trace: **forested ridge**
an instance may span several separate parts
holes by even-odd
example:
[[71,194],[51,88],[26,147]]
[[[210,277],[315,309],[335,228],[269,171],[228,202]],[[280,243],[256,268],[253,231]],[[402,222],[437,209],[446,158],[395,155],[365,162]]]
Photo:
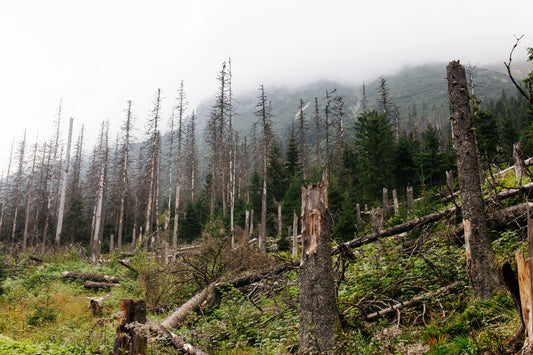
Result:
[[[479,233],[465,185],[458,121],[465,115],[460,108],[454,111],[453,91],[457,82],[448,71],[448,79],[424,89],[424,77],[433,67],[422,67],[413,81],[417,86],[404,86],[417,71],[411,68],[390,79],[383,77],[354,93],[330,83],[308,90],[315,95],[295,97],[293,92],[276,91],[260,85],[255,98],[239,100],[234,91],[230,59],[215,76],[218,88],[208,108],[204,105],[193,111],[188,105],[185,83],[179,84],[172,107],[163,107],[161,90],[155,91],[152,111],[142,123],[131,100],[126,104],[121,132],[109,132],[109,122],[102,122],[100,136],[95,147],[85,147],[83,128],[74,134],[71,118],[67,135],[60,103],[55,123],[55,135],[42,142],[19,141],[15,144],[1,186],[0,243],[4,252],[3,263],[0,333],[9,337],[0,341],[5,349],[41,347],[61,353],[80,353],[110,350],[121,346],[113,317],[121,298],[144,300],[150,318],[144,331],[150,353],[171,353],[168,343],[188,353],[283,353],[300,352],[365,353],[501,353],[519,351],[523,344],[522,321],[512,296],[500,279],[490,292],[481,291],[476,283],[475,235]],[[479,189],[493,254],[489,261],[503,275],[516,250],[527,247],[531,173],[523,158],[533,156],[531,74],[518,83],[522,93],[500,73],[470,67],[457,96],[466,94],[470,134],[475,141],[478,171],[472,191]],[[334,316],[330,344],[312,332],[322,324],[322,313],[315,313],[312,284],[332,291]],[[83,283],[65,273],[120,275],[120,279],[90,278],[100,284]],[[100,308],[80,311],[83,295],[91,295]],[[70,319],[79,322],[80,328],[59,331],[57,327]],[[332,276],[322,284],[314,268],[332,264],[319,273]],[[144,130],[143,140],[133,140],[134,131]],[[311,327],[297,322],[310,322],[319,322]],[[36,334],[26,338],[26,327]],[[74,344],[62,332],[71,333]],[[72,309],[61,307],[70,301]]]

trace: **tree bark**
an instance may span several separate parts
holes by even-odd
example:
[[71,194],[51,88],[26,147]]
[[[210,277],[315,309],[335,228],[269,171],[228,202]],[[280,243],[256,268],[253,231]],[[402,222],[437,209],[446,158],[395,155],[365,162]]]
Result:
[[88,281],[84,283],[84,288],[91,289],[97,289],[106,288],[106,289],[117,286],[119,286],[121,285],[117,283],[103,282],[98,282]]
[[335,286],[332,264],[331,253],[330,218],[328,213],[327,182],[323,181],[318,183],[302,187],[302,249],[301,264],[299,274],[300,298],[300,309],[299,346],[301,353],[321,353],[331,351],[335,346],[340,328],[340,320],[336,303]]
[[61,191],[57,225],[56,231],[55,240],[56,247],[59,246],[62,231],[64,214],[65,201],[66,195],[67,181],[69,169],[71,144],[72,138],[72,134],[73,118],[71,117],[69,121],[69,130],[67,144],[65,160],[64,167],[62,174]]
[[519,142],[515,144],[513,144],[513,157],[515,164],[515,175],[518,185],[522,185],[522,180],[527,174],[527,168],[524,161],[524,155],[523,151],[522,144],[523,143]]
[[146,304],[144,300],[122,299],[120,303],[120,316],[119,318],[117,332],[113,349],[113,353],[116,355],[122,354],[135,355],[142,355],[146,354],[147,346],[147,341],[146,332],[138,326],[146,324]]
[[75,272],[71,272],[65,271],[60,275],[64,278],[68,278],[86,280],[98,282],[112,282],[117,283],[122,281],[122,277],[104,275],[98,274],[83,273]]
[[148,323],[152,329],[163,335],[165,338],[169,338],[171,344],[177,349],[187,354],[194,355],[208,355],[200,349],[196,348],[191,344],[186,342],[184,338],[174,333],[161,324],[155,322],[147,317]]
[[215,290],[216,284],[212,283],[199,292],[180,307],[171,315],[164,320],[161,325],[167,328],[176,328],[184,320],[188,313],[194,311],[200,307],[201,305],[214,290]]
[[295,259],[298,255],[298,245],[297,241],[298,229],[298,217],[295,211],[293,209],[293,227],[292,246],[292,255]]
[[494,255],[489,237],[482,193],[479,182],[480,168],[477,158],[477,150],[471,116],[465,71],[464,67],[455,61],[451,61],[447,67],[447,75],[451,117],[454,136],[454,146],[456,154],[461,194],[463,223],[465,232],[466,266],[469,282],[475,295],[485,299],[489,298],[492,293],[499,288],[500,284],[497,269],[494,263]]

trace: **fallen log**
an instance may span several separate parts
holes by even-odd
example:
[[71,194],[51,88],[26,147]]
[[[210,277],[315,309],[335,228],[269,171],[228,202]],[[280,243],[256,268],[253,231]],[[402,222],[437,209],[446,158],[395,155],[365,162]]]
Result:
[[196,294],[181,306],[172,314],[160,324],[166,328],[175,328],[179,326],[184,320],[189,312],[192,312],[200,308],[202,304],[212,292],[214,292],[216,286],[216,282],[213,282]]
[[103,302],[113,294],[109,293],[105,295],[98,298],[96,298],[90,299],[90,306],[89,306],[94,316],[100,315],[103,308]]
[[88,281],[86,283],[85,281],[84,287],[88,289],[94,289],[109,288],[119,286],[121,285],[117,283],[102,282],[98,282]]
[[[376,241],[382,238],[397,235],[411,230],[422,225],[438,221],[447,216],[448,216],[457,211],[457,207],[452,207],[445,210],[432,213],[421,217],[383,230],[379,232],[373,232],[362,237],[345,243],[342,245],[351,248],[356,248]],[[339,246],[332,248],[332,255],[340,254],[341,249]]]
[[112,276],[96,274],[87,273],[71,272],[65,271],[60,275],[64,278],[68,278],[86,280],[97,282],[110,282],[117,283],[123,280],[122,279],[122,278],[116,276]]
[[187,342],[180,336],[174,333],[167,328],[161,324],[154,321],[147,317],[147,323],[153,331],[164,337],[165,339],[169,339],[171,344],[177,349],[187,354],[194,355],[207,355],[206,353]]
[[384,315],[400,310],[404,308],[411,307],[420,303],[424,300],[430,298],[437,296],[438,294],[447,292],[460,286],[460,282],[456,282],[441,288],[414,297],[408,301],[398,303],[388,308],[372,313],[365,315],[363,315],[364,319],[368,321],[376,319]]
[[126,260],[118,260],[118,263],[123,266],[125,267],[136,274],[138,274],[138,271],[127,263]]

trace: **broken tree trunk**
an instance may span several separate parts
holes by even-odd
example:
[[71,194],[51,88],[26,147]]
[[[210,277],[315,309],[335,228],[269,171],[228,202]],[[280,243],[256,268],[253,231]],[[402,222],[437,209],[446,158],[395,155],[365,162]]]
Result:
[[169,330],[169,329],[158,323],[148,318],[147,317],[147,322],[151,329],[155,331],[164,337],[169,339],[171,344],[177,349],[187,354],[194,355],[207,355],[206,353],[189,343],[185,341],[185,339]]
[[298,230],[298,217],[295,211],[293,209],[293,227],[292,246],[292,255],[295,259],[298,255],[298,244],[297,240]]
[[523,349],[530,349],[533,344],[533,302],[531,276],[531,262],[521,250],[517,250],[515,254],[515,261],[516,259],[518,278],[519,282],[522,316],[525,326],[526,335]]
[[390,307],[370,314],[364,315],[365,320],[373,320],[378,318],[384,315],[409,307],[414,306],[422,302],[423,300],[431,298],[443,293],[447,292],[460,286],[460,282],[456,282],[446,286],[414,297],[408,301],[398,303]]
[[146,354],[147,344],[146,331],[142,327],[146,322],[146,304],[144,300],[122,299],[120,303],[120,314],[118,322],[117,332],[113,349],[113,353],[117,355],[121,354],[142,355]]
[[334,349],[340,328],[340,320],[336,303],[335,284],[332,266],[331,252],[330,219],[328,212],[327,183],[324,178],[322,182],[302,187],[302,254],[299,274],[300,302],[299,351],[303,353],[326,353]]
[[513,157],[515,164],[515,175],[518,185],[522,185],[522,179],[526,177],[527,172],[527,168],[524,161],[524,156],[523,151],[522,144],[523,143],[520,142],[513,144]]
[[103,302],[113,294],[109,293],[105,295],[98,298],[91,299],[89,308],[90,308],[94,316],[100,316],[103,308]]
[[407,201],[407,207],[408,211],[412,211],[414,207],[414,194],[413,187],[409,185],[408,185],[406,189]]
[[470,109],[465,69],[458,61],[451,61],[447,67],[448,88],[454,145],[457,161],[459,184],[461,190],[462,214],[465,234],[466,268],[469,281],[475,295],[484,299],[489,298],[493,292],[499,288],[500,284],[498,273],[494,260],[494,255],[488,232],[485,210],[479,177],[480,168],[478,162],[477,148]]
[[68,278],[86,280],[98,282],[110,282],[117,283],[123,280],[122,279],[122,278],[114,276],[95,274],[86,273],[72,272],[65,271],[60,275],[64,278]]
[[88,281],[84,283],[84,288],[91,289],[111,288],[112,287],[119,286],[121,285],[117,283],[103,282],[98,282]]
[[211,293],[215,291],[216,283],[213,282],[203,289],[177,309],[176,311],[162,322],[161,321],[161,325],[167,328],[175,328],[179,326],[183,321],[186,317],[188,313],[199,309],[202,304],[208,297]]

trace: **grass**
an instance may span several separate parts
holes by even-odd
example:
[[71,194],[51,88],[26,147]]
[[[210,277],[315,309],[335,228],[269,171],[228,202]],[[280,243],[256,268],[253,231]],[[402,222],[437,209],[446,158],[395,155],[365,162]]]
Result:
[[[338,305],[345,326],[335,353],[380,354],[387,353],[474,354],[484,349],[501,349],[521,322],[510,295],[504,293],[497,294],[487,301],[481,301],[472,296],[468,289],[431,298],[413,307],[380,318],[372,322],[364,321],[362,314],[368,314],[459,280],[467,285],[464,247],[448,235],[443,225],[435,224],[400,236],[385,238],[352,251],[356,260],[344,260],[342,255],[334,257],[334,266],[338,284]],[[1,260],[6,270],[0,277],[0,354],[77,354],[110,353],[116,330],[116,316],[121,298],[146,299],[150,318],[161,320],[202,286],[191,277],[190,268],[206,263],[223,275],[233,262],[228,255],[212,256],[204,254],[177,269],[165,271],[142,255],[135,257],[131,264],[140,271],[138,276],[117,263],[116,255],[105,256],[107,263],[92,265],[76,251],[66,250],[61,253],[46,256],[40,266],[22,254]],[[218,306],[205,308],[200,312],[190,314],[185,324],[176,332],[203,350],[213,354],[284,354],[297,352],[298,334],[299,294],[297,273],[293,271],[241,290],[229,288],[223,291]],[[96,292],[83,289],[83,282],[62,279],[62,271],[73,271],[121,276],[125,279],[106,302],[102,315],[95,317],[88,308],[89,298],[104,295],[107,291]],[[523,232],[509,231],[493,232],[493,245],[498,265],[513,258],[514,252],[525,245]],[[176,351],[165,342],[149,343],[149,354],[170,354]],[[514,171],[502,177],[504,185],[515,185]],[[418,208],[443,209],[436,201],[425,201],[432,204]]]

